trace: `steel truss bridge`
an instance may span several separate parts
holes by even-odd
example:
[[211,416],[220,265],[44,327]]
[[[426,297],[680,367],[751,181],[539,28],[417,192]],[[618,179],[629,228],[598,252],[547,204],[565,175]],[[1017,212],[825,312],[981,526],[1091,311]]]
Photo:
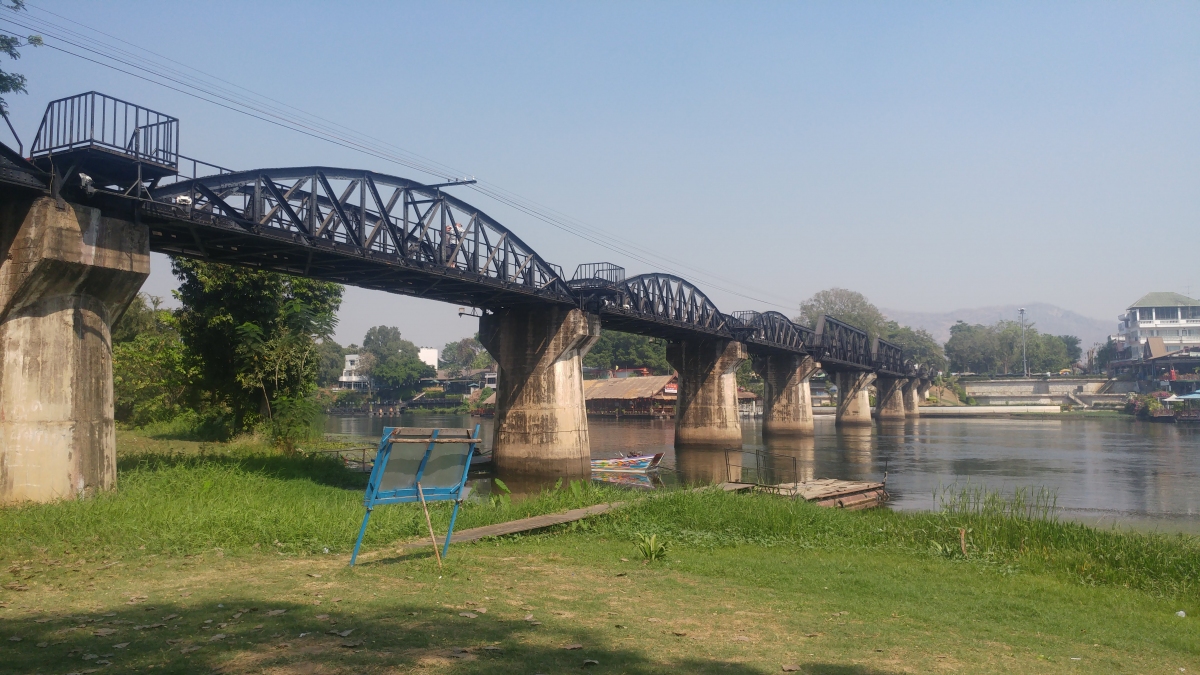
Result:
[[626,278],[624,268],[608,263],[581,264],[569,281],[559,266],[547,262],[517,235],[483,211],[445,192],[453,183],[431,185],[371,171],[317,166],[232,171],[178,155],[178,120],[94,91],[50,103],[28,160],[0,145],[0,183],[10,189],[39,192],[126,212],[149,226],[151,250],[172,255],[280,272],[490,310],[546,304],[576,307],[599,315],[605,327],[669,340],[715,338],[741,341],[753,352],[810,355],[828,369],[859,370],[897,377],[932,377],[928,369],[907,359],[899,346],[877,338],[872,344],[865,331],[827,316],[811,330],[774,311],[724,313],[693,283],[671,274],[651,273]]

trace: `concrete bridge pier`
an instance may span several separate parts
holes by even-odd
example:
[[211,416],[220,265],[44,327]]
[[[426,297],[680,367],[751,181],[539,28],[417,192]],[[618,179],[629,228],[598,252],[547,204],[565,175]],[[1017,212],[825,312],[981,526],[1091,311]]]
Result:
[[934,380],[921,378],[917,382],[916,386],[917,400],[919,402],[923,402],[927,400]]
[[875,378],[875,373],[855,370],[841,370],[831,373],[838,389],[837,396],[836,424],[849,426],[858,425],[869,425],[873,423],[868,387]]
[[903,387],[902,393],[906,417],[911,418],[916,418],[920,416],[919,409],[920,400],[918,391],[920,380],[917,378],[907,379]]
[[121,316],[149,273],[149,240],[147,227],[121,219],[104,217],[98,209],[43,197],[32,199],[0,194],[0,467],[0,503],[76,498],[115,487],[115,431],[110,328]]
[[754,355],[751,360],[754,369],[764,380],[764,403],[763,430],[764,436],[789,436],[808,435],[814,433],[814,428],[810,386],[810,377],[818,367],[811,356],[791,354]]
[[876,418],[880,421],[888,421],[903,420],[907,418],[904,394],[905,387],[910,380],[906,378],[894,377],[881,375],[876,378]]
[[675,446],[711,446],[742,447],[742,436],[737,397],[736,369],[747,357],[745,346],[740,342],[718,339],[677,340],[667,345],[666,358],[678,374],[678,391],[676,409]]
[[512,308],[484,314],[480,320],[480,341],[498,363],[497,392],[493,448],[495,465],[500,473],[590,476],[590,446],[583,390],[582,359],[599,338],[600,322],[598,317],[573,308],[556,306],[540,306],[528,308]]

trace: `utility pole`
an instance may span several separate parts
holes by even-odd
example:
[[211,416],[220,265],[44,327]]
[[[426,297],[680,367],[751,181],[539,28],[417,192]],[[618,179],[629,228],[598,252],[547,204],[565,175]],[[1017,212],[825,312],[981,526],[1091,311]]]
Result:
[[1026,355],[1026,345],[1025,320],[1025,308],[1020,308],[1019,313],[1022,335],[1022,354],[1024,377],[1029,378],[1029,372]]

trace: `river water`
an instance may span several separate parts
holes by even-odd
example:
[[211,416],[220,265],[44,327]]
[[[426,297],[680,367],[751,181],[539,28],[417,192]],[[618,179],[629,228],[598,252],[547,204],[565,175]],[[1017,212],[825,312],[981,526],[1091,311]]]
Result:
[[[720,481],[743,467],[769,471],[778,483],[819,478],[880,481],[886,472],[891,508],[906,510],[936,508],[936,491],[953,486],[982,485],[992,489],[1045,488],[1055,493],[1061,516],[1099,525],[1200,533],[1200,425],[1143,423],[1125,419],[925,419],[871,428],[837,428],[831,419],[817,418],[815,435],[802,439],[763,439],[759,420],[743,420],[743,447],[740,451],[676,450],[673,446],[674,420],[590,418],[589,429],[594,459],[638,453],[664,452],[664,483]],[[492,420],[460,416],[404,415],[396,417],[332,417],[327,420],[327,432],[378,439],[384,426],[432,426],[465,427],[480,423],[486,448],[490,442]],[[518,493],[537,488],[514,476],[504,478]]]

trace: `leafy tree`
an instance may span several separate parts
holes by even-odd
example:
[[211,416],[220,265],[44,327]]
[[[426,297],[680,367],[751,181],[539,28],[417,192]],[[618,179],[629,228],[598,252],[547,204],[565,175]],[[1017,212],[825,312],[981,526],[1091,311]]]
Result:
[[639,335],[616,331],[602,330],[599,338],[592,348],[584,358],[583,364],[588,367],[608,369],[621,368],[647,368],[656,375],[670,374],[673,370],[666,359],[666,342]]
[[945,346],[945,352],[950,362],[950,369],[956,372],[972,372],[979,373],[995,371],[995,357],[998,347],[995,333],[986,326],[975,324],[968,324],[960,320],[950,328],[951,337]]
[[395,354],[410,356],[415,359],[419,356],[419,348],[412,342],[402,338],[400,330],[396,327],[383,325],[370,328],[365,335],[363,345],[363,351],[374,355],[377,363],[382,363]]
[[942,348],[928,331],[899,325],[896,321],[889,321],[883,338],[900,346],[903,350],[906,357],[916,363],[930,367],[937,371],[944,371],[947,366],[947,360]]
[[331,338],[324,338],[318,346],[318,364],[317,385],[323,387],[330,387],[337,383],[343,372],[345,363],[345,356],[348,352]]
[[[24,38],[13,35],[0,35],[0,52],[12,59],[16,60],[20,58],[19,48],[26,46],[39,46],[44,43],[40,36],[34,35]],[[26,79],[24,75],[7,72],[0,68],[0,94],[17,93],[26,93]],[[25,9],[25,0],[0,0],[0,7],[16,11]],[[7,101],[0,95],[0,114],[7,115]]]
[[[959,321],[951,329],[951,339],[946,343],[945,351],[951,362],[950,369],[960,372],[969,372],[999,374],[1023,373],[1023,355],[1031,373],[1042,372],[1055,372],[1071,366],[1074,361],[1070,357],[1070,344],[1064,337],[1039,333],[1032,325],[1025,325],[1023,339],[1021,324],[1011,321],[1001,321],[991,326],[971,325]],[[1077,347],[1078,339],[1067,335],[1072,338]]]
[[1111,337],[1096,351],[1095,362],[1095,368],[1098,372],[1104,370],[1110,362],[1117,359],[1118,354],[1117,345]]
[[315,384],[317,372],[316,341],[330,336],[343,292],[341,285],[269,272],[184,259],[172,259],[172,270],[181,283],[175,295],[183,305],[177,314],[180,333],[189,365],[197,369],[199,387],[203,390],[207,405],[225,407],[232,413],[235,431],[251,427],[261,417],[269,418],[272,398],[306,396]]
[[156,330],[158,326],[161,298],[139,293],[133,299],[117,323],[112,327],[111,336],[111,341],[114,345],[132,340],[139,334]]
[[[479,341],[477,333],[475,336],[448,343],[444,346],[441,356],[441,364],[450,371],[451,377],[458,377],[464,370],[480,368],[485,368],[493,362],[490,355]],[[482,362],[483,365],[475,366],[476,362]]]
[[796,322],[815,328],[820,317],[826,315],[866,331],[872,339],[879,336],[886,335],[889,323],[887,317],[862,294],[851,290],[836,287],[816,293],[800,305],[800,314]]
[[1081,347],[1079,338],[1071,335],[1062,335],[1056,337],[1063,342],[1067,352],[1067,358],[1071,364],[1079,363],[1083,355],[1083,351]]
[[136,426],[168,421],[192,409],[196,370],[188,365],[175,316],[170,311],[158,309],[156,298],[151,298],[153,305],[147,304],[147,296],[138,294],[114,329],[113,360],[115,417],[119,421]]
[[435,370],[415,357],[402,354],[395,354],[375,365],[372,372],[372,379],[377,389],[388,398],[406,399],[412,396],[419,387],[421,378],[436,376]]
[[336,320],[332,313],[315,311],[309,303],[297,298],[292,298],[283,303],[273,334],[268,335],[261,325],[248,321],[237,327],[238,341],[235,352],[240,361],[240,369],[235,378],[246,390],[262,392],[262,403],[269,419],[274,417],[270,402],[275,398],[286,399],[294,403],[306,397],[315,386],[319,360],[319,346],[317,340],[327,338],[332,333]]

